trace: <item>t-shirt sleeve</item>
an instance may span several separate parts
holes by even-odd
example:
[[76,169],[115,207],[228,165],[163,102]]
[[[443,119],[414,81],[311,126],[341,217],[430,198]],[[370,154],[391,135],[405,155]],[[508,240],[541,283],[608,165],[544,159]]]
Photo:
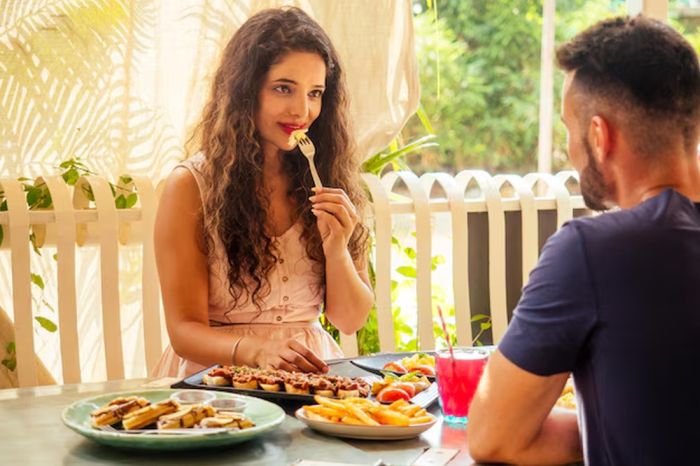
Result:
[[597,316],[595,295],[581,235],[574,224],[570,223],[565,225],[547,241],[537,265],[532,271],[505,335],[498,347],[504,356],[519,367],[529,372],[543,376],[572,371],[583,347],[595,324]]

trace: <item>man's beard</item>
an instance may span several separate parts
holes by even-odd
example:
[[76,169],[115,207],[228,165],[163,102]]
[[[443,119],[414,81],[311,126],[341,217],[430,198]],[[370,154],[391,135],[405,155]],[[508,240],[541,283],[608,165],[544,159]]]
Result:
[[587,207],[595,211],[605,211],[610,208],[605,201],[608,194],[608,186],[606,185],[604,177],[594,157],[592,149],[587,137],[583,139],[583,145],[588,158],[588,164],[580,174],[580,186],[582,196]]

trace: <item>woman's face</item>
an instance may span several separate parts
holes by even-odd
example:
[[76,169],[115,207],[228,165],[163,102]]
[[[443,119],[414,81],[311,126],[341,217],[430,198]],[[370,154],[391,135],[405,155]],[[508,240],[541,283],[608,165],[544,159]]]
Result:
[[265,154],[291,150],[296,145],[288,143],[293,130],[310,127],[320,113],[322,105],[322,96],[325,89],[326,67],[323,59],[318,54],[306,52],[288,52],[276,63],[271,66],[266,76],[258,97],[258,106],[255,117],[255,124],[261,138],[261,144]]

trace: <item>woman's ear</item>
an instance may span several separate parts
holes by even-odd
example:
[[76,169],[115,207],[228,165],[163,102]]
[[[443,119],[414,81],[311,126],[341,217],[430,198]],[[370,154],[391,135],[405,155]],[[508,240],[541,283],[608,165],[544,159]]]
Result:
[[601,164],[607,161],[609,155],[611,154],[613,145],[613,129],[605,118],[599,115],[594,115],[591,119],[589,127],[589,139],[591,142],[591,147],[597,162]]

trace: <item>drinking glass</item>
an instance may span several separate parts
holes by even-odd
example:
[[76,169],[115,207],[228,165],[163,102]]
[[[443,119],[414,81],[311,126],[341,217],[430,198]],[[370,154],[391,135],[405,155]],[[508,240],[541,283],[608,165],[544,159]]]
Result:
[[478,348],[466,347],[466,348],[453,348],[454,360],[449,350],[444,350],[436,352],[436,372],[440,405],[446,422],[453,424],[466,424],[469,408],[489,355],[487,351]]

